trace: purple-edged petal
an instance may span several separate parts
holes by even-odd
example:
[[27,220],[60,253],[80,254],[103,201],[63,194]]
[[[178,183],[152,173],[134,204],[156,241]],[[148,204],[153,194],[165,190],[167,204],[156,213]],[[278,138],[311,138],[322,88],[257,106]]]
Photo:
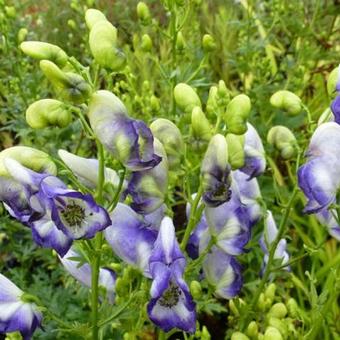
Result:
[[334,116],[336,124],[340,124],[340,96],[338,96],[332,101],[331,106],[331,110]]
[[334,209],[328,210],[324,209],[316,214],[317,217],[320,222],[321,223],[326,226],[327,229],[330,235],[339,241],[340,241],[340,228],[339,224],[337,220],[339,220],[339,217],[336,210]]
[[139,216],[134,210],[123,204],[119,203],[115,209],[111,214],[112,225],[107,228],[104,232],[105,238],[112,248],[115,254],[124,261],[138,268],[143,272],[145,276],[150,276],[149,269],[149,258],[156,239],[157,233],[155,230],[150,229],[141,216]]
[[213,247],[211,252],[207,255],[203,264],[203,271],[206,279],[208,283],[214,287],[215,294],[221,298],[230,299],[236,296],[240,291],[242,287],[243,283],[240,264],[231,256],[220,250],[216,247]]
[[165,204],[162,204],[161,206],[151,213],[149,214],[143,215],[144,222],[148,225],[148,227],[156,231],[159,231],[160,226],[163,219],[165,215],[167,208]]

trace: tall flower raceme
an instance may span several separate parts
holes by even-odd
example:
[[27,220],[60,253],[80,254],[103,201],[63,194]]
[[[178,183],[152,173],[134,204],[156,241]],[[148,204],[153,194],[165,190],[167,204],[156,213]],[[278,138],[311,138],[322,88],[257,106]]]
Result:
[[[91,276],[92,272],[91,267],[88,262],[83,262],[79,254],[73,246],[65,255],[64,257],[59,257],[61,262],[66,270],[77,280],[90,289],[92,285],[91,280]],[[99,286],[105,290],[107,299],[111,303],[113,303],[115,298],[115,289],[116,275],[111,269],[105,268],[100,268],[99,275]]]
[[185,258],[180,249],[176,238],[175,231],[172,220],[168,217],[164,217],[161,223],[160,229],[153,249],[149,260],[150,272],[153,280],[150,292],[151,298],[147,308],[150,319],[158,326],[167,332],[174,328],[178,328],[191,333],[195,333],[196,323],[196,319],[195,304],[192,299],[187,285],[183,278],[186,263]]
[[37,306],[27,294],[26,294],[12,282],[0,273],[0,333],[7,333],[19,331],[21,334],[24,340],[28,340],[31,339],[34,332],[41,325],[42,319],[42,315]]
[[153,138],[151,131],[144,122],[130,118],[124,105],[113,93],[105,90],[101,90],[96,92],[91,96],[88,111],[88,115],[92,129],[97,137],[107,150],[128,169],[132,171],[139,171],[153,168],[161,161],[161,157],[154,153]]

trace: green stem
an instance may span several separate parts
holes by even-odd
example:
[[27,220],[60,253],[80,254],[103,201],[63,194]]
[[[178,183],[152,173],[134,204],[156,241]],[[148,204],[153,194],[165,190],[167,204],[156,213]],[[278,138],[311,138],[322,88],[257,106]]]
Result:
[[123,170],[122,175],[121,173],[120,180],[118,186],[118,187],[112,201],[109,206],[108,209],[109,212],[113,211],[117,205],[117,204],[119,200],[120,194],[122,190],[124,182],[124,181],[126,174],[126,169],[124,166]]

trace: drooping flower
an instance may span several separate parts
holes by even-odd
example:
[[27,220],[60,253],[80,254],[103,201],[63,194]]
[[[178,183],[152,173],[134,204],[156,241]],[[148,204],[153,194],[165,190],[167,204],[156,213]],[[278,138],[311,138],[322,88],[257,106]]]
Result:
[[2,274],[0,274],[0,333],[7,333],[19,331],[25,340],[29,340],[37,327],[40,327],[42,319],[42,315],[35,304],[25,300],[28,300],[24,292]]
[[127,193],[131,196],[132,200],[131,206],[137,213],[144,214],[149,214],[156,210],[164,203],[168,182],[168,163],[166,154],[163,145],[155,137],[154,142],[154,149],[156,154],[162,158],[161,162],[153,168],[146,170],[133,172],[128,184]]
[[[72,247],[62,259],[60,256],[60,261],[68,272],[77,280],[87,287],[91,288],[91,267],[88,262],[82,263],[81,260],[82,260],[78,252]],[[99,287],[105,289],[107,298],[110,303],[114,303],[115,293],[115,288],[116,276],[114,272],[110,269],[106,268],[100,268],[99,275]]]
[[105,237],[116,255],[129,264],[134,266],[142,271],[145,276],[150,277],[149,266],[148,262],[150,257],[153,246],[157,236],[157,231],[150,228],[148,223],[130,207],[119,202],[110,216],[113,223],[104,232]]
[[[264,231],[259,242],[262,250],[264,253],[263,266],[263,270],[267,266],[269,255],[270,248],[272,244],[277,237],[278,231],[276,224],[271,211],[268,210],[264,222]],[[287,241],[284,239],[280,239],[274,254],[274,259],[281,260],[282,265],[286,264],[289,260],[289,255],[286,250]],[[290,267],[284,267],[288,270]]]
[[265,153],[261,139],[256,130],[250,123],[246,123],[248,128],[245,134],[244,148],[245,156],[245,165],[239,170],[249,175],[249,179],[256,177],[260,175],[265,171],[266,165]]
[[166,332],[174,328],[178,328],[187,332],[194,333],[196,318],[195,305],[189,292],[188,286],[184,280],[183,275],[186,263],[185,259],[180,249],[175,235],[175,231],[172,220],[168,217],[164,217],[161,224],[160,230],[149,260],[150,268],[150,272],[153,280],[150,292],[151,298],[147,308],[150,319],[158,326]]
[[307,162],[298,169],[298,183],[308,200],[307,204],[304,211],[308,213],[318,212],[329,207],[329,205],[335,202],[337,193],[340,186],[340,178],[339,174],[340,168],[340,162],[337,156],[336,156],[340,147],[340,127],[337,123],[329,122],[321,125],[316,129],[312,137],[306,154],[307,158]]
[[226,140],[224,136],[218,134],[213,136],[209,144],[202,163],[201,169],[201,173],[203,189],[203,200],[206,205],[210,207],[216,207],[226,202],[230,199],[230,186],[231,180],[230,175],[231,169],[228,163],[228,149]]
[[154,168],[162,159],[154,153],[153,142],[153,136],[150,130],[144,122],[130,118],[124,105],[112,92],[101,90],[94,93],[91,97],[89,105],[88,115],[90,122],[95,134],[107,150],[110,152],[131,171],[139,171]]
[[206,279],[208,283],[214,287],[214,291],[217,296],[223,298],[227,299],[231,299],[237,295],[240,291],[243,284],[243,280],[241,272],[241,266],[234,257],[229,255],[216,247],[213,247],[210,253],[206,257],[203,263],[203,272]]

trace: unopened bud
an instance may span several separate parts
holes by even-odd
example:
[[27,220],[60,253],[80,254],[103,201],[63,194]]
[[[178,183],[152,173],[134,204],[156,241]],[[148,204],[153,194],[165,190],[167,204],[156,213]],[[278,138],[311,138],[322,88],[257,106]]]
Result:
[[120,277],[116,279],[116,285],[115,287],[117,295],[118,295],[122,297],[127,296],[128,292],[128,282],[126,282],[126,280]]
[[216,86],[212,86],[209,91],[209,94],[206,106],[207,113],[211,116],[215,114],[216,116],[218,109],[217,99],[218,95],[218,89]]
[[265,297],[271,301],[272,302],[273,302],[275,295],[276,290],[276,286],[275,283],[270,283],[272,284],[269,284],[264,293]]
[[137,13],[138,17],[141,21],[145,25],[149,23],[151,18],[150,12],[148,7],[145,3],[145,2],[140,1],[137,5]]
[[243,167],[245,163],[245,156],[244,147],[245,139],[244,135],[237,135],[229,133],[228,133],[226,137],[227,142],[228,146],[228,159],[229,163],[231,166],[232,170],[236,170]]
[[153,111],[158,112],[160,109],[160,102],[158,98],[154,95],[152,95],[150,99],[150,106]]
[[185,44],[186,46],[185,41],[183,35],[181,31],[179,31],[177,35],[176,45],[176,49],[179,53],[183,52],[184,48],[185,50]]
[[149,35],[148,34],[144,34],[142,37],[141,48],[144,52],[150,52],[152,48],[152,41]]
[[193,137],[198,140],[206,141],[207,142],[211,139],[212,135],[211,126],[208,120],[200,107],[196,106],[197,107],[194,107],[192,111],[191,122]]
[[299,308],[297,303],[295,299],[294,298],[290,298],[287,303],[288,314],[293,318],[298,318],[299,316]]
[[7,17],[12,18],[12,19],[16,17],[16,10],[14,6],[5,6],[5,12],[7,16]]
[[203,49],[205,52],[209,52],[213,51],[216,47],[216,44],[214,38],[209,34],[205,34],[202,39],[202,43]]
[[175,100],[177,104],[183,111],[190,114],[195,106],[201,107],[201,103],[200,99],[197,94],[192,87],[184,83],[178,83],[174,89],[174,94]]
[[234,332],[231,336],[231,340],[249,340],[249,337],[244,334],[245,333],[238,332]]
[[88,9],[85,14],[85,21],[88,28],[89,29],[91,30],[92,28],[97,22],[102,21],[107,21],[107,20],[104,14],[100,11],[96,9],[91,9]]
[[201,335],[200,339],[203,340],[210,340],[211,338],[211,336],[206,326],[203,326],[202,328]]
[[296,139],[294,135],[287,127],[283,126],[275,126],[270,129],[268,133],[267,138],[268,143],[272,145],[279,151],[282,158],[285,159],[291,159],[296,155],[297,151],[297,143]]
[[190,291],[194,299],[199,299],[202,295],[202,291],[201,284],[197,281],[193,280],[190,285]]
[[270,326],[266,329],[263,340],[283,340],[283,338],[280,332],[274,327]]
[[247,335],[251,338],[256,338],[258,334],[258,326],[256,322],[255,321],[251,321],[248,326],[246,332]]
[[233,299],[232,299],[230,300],[229,301],[229,307],[231,311],[235,316],[239,316],[240,315],[238,310]]
[[18,33],[17,38],[19,44],[23,42],[25,40],[28,33],[28,30],[25,28],[21,28]]
[[265,297],[263,293],[261,293],[258,300],[257,305],[257,306],[260,311],[264,311],[266,308]]
[[340,68],[338,65],[336,68],[332,70],[328,77],[327,84],[327,89],[328,95],[332,98],[335,96],[336,92],[340,91]]
[[279,319],[280,319],[284,318],[287,314],[287,310],[286,306],[282,303],[275,303],[271,308],[268,314],[271,316],[275,317]]
[[73,19],[69,19],[67,22],[68,26],[72,29],[75,30],[77,26],[76,27],[76,23]]
[[287,111],[289,115],[295,115],[299,114],[302,110],[303,109],[301,100],[297,95],[292,92],[285,90],[280,90],[282,91],[278,91],[271,96],[270,101],[270,102],[273,107]]
[[282,334],[284,338],[287,338],[288,334],[288,330],[287,326],[284,321],[283,321],[279,319],[274,317],[270,317],[268,322],[269,326],[271,326],[277,329]]

